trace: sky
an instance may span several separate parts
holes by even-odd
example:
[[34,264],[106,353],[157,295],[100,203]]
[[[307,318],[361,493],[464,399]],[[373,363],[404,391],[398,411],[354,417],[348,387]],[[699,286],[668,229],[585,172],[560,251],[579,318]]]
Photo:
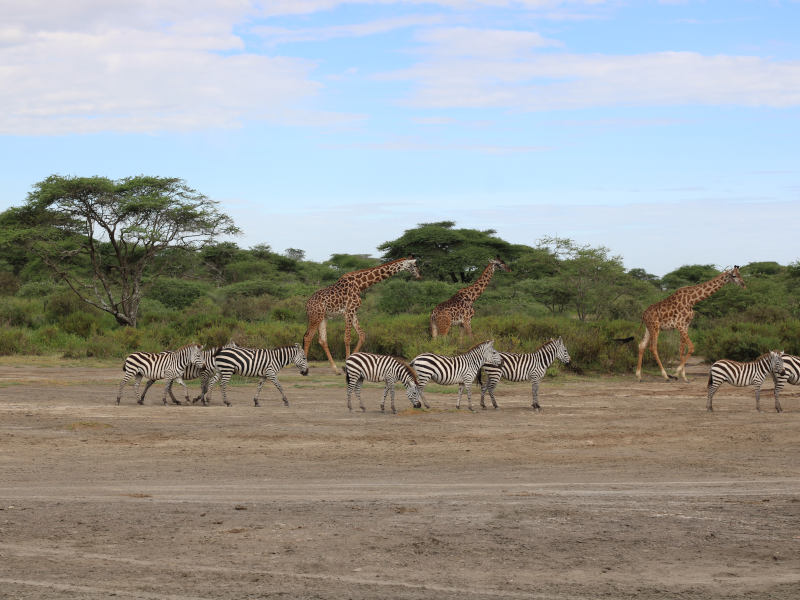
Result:
[[243,231],[234,241],[244,248],[267,243],[276,252],[301,248],[310,260],[323,261],[335,253],[380,255],[377,246],[424,222],[454,220],[458,227],[495,230],[507,242],[535,246],[545,235],[569,238],[581,245],[605,246],[625,264],[660,276],[685,264],[713,264],[720,268],[757,261],[796,262],[800,253],[800,34],[800,0],[69,0],[0,0],[0,210],[22,205],[34,184],[50,175],[124,177],[142,174],[178,178],[218,203]]

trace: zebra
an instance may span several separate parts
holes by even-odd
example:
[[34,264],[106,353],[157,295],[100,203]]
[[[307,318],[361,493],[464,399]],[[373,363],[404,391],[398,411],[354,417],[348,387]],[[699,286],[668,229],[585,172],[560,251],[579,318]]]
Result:
[[498,407],[494,394],[494,390],[501,378],[514,382],[530,381],[532,385],[532,410],[542,411],[538,401],[538,391],[539,385],[547,370],[557,357],[564,364],[570,363],[570,357],[566,347],[560,336],[545,343],[533,353],[518,354],[502,352],[500,354],[503,360],[502,367],[486,365],[483,368],[487,383],[482,383],[480,371],[478,375],[478,381],[481,385],[481,395],[480,406],[485,409],[484,396],[488,390],[494,409]]
[[737,386],[755,385],[756,410],[760,411],[760,389],[768,374],[772,375],[775,385],[774,393],[776,412],[782,412],[778,399],[778,376],[784,376],[785,372],[784,362],[782,357],[783,353],[774,349],[750,362],[738,362],[726,359],[722,359],[714,363],[709,371],[708,388],[707,411],[713,411],[712,400],[715,393],[722,383],[727,382]]
[[469,410],[473,410],[471,400],[471,386],[476,377],[479,370],[485,364],[490,364],[496,366],[502,365],[502,358],[497,350],[493,346],[494,340],[489,340],[476,344],[461,355],[451,356],[446,356],[429,353],[424,353],[417,356],[412,360],[411,365],[417,373],[419,384],[419,396],[425,407],[429,408],[423,394],[425,385],[430,381],[446,385],[459,384],[459,391],[456,408],[460,410],[460,403],[463,390],[466,389],[469,406]]
[[143,377],[154,380],[166,378],[167,382],[162,400],[165,406],[167,402],[166,397],[168,392],[174,404],[180,404],[172,392],[172,385],[176,381],[185,388],[187,403],[189,400],[188,389],[182,379],[182,375],[190,364],[202,369],[203,365],[202,346],[197,344],[188,344],[175,351],[167,351],[159,353],[141,352],[136,352],[127,356],[123,366],[124,376],[119,386],[116,402],[119,406],[124,386],[133,378],[135,382],[135,389],[138,404],[143,404],[144,396],[139,396],[139,386]]
[[259,397],[264,383],[268,378],[281,393],[284,405],[288,406],[288,400],[277,378],[277,374],[281,368],[293,362],[299,369],[303,376],[308,375],[308,365],[306,357],[299,343],[292,345],[268,349],[260,348],[228,348],[220,350],[215,359],[215,373],[219,379],[225,405],[232,405],[227,399],[226,391],[227,385],[234,373],[246,377],[259,377],[260,379],[254,401],[254,406],[260,406]]
[[380,410],[384,413],[387,394],[391,394],[391,405],[392,413],[396,413],[394,384],[398,381],[405,386],[408,398],[415,408],[420,408],[419,395],[419,384],[416,373],[404,360],[393,356],[375,354],[363,352],[357,352],[346,358],[344,370],[347,387],[347,404],[348,410],[352,410],[351,403],[351,394],[355,391],[361,410],[365,411],[360,392],[364,381],[385,381],[386,383]]
[[[201,394],[191,400],[192,404],[202,399],[204,405],[207,405],[207,399],[204,394],[210,394],[210,389],[217,380],[214,368],[216,354],[223,348],[235,348],[239,346],[231,339],[225,346],[202,350],[203,367],[191,363],[185,368],[182,378],[184,381],[196,379],[201,376]],[[147,382],[141,396],[142,401],[143,401],[149,388],[155,383],[156,379],[150,379]]]
[[800,384],[800,357],[788,354],[783,354],[782,357],[785,369],[785,373],[776,377],[775,384],[776,406],[779,412],[782,410],[778,402],[778,394],[782,391],[783,387],[787,382],[794,385]]

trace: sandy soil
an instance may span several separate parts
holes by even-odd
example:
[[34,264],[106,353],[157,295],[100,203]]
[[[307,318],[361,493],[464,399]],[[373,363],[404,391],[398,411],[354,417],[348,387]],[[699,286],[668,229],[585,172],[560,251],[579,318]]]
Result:
[[[170,599],[311,598],[542,598],[565,599],[630,598],[698,598],[797,599],[800,595],[800,388],[789,388],[782,398],[785,413],[755,412],[752,390],[725,386],[716,394],[714,414],[705,412],[705,365],[696,365],[691,383],[665,383],[656,379],[559,377],[546,380],[539,392],[543,413],[531,412],[528,385],[499,385],[499,410],[456,411],[453,391],[430,386],[431,411],[412,410],[398,388],[398,415],[379,412],[380,387],[365,387],[366,413],[346,411],[343,382],[320,364],[304,379],[288,367],[281,375],[291,405],[284,408],[274,387],[264,387],[261,408],[252,407],[253,383],[232,388],[230,409],[222,406],[215,390],[212,407],[161,405],[162,384],[152,387],[144,407],[136,405],[129,386],[120,407],[114,404],[120,369],[0,367],[0,598],[123,598]],[[771,408],[771,392],[761,402]]]

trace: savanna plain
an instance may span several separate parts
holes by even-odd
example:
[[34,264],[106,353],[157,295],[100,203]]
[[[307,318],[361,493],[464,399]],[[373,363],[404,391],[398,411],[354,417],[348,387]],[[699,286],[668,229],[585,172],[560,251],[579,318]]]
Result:
[[501,383],[496,394],[501,408],[482,410],[473,395],[474,412],[456,409],[455,388],[428,386],[429,411],[412,409],[401,387],[397,391],[398,414],[379,412],[382,385],[364,386],[365,412],[346,410],[344,381],[319,362],[306,378],[287,367],[280,376],[291,405],[284,407],[275,388],[266,383],[259,408],[253,407],[253,380],[229,389],[232,407],[224,407],[217,389],[210,405],[162,406],[163,383],[152,387],[143,406],[136,405],[132,387],[127,387],[120,406],[115,405],[120,366],[4,358],[0,365],[0,598],[130,598],[163,599],[316,598],[476,599],[481,598],[702,598],[795,599],[800,597],[800,389],[789,385],[782,395],[783,413],[775,414],[769,388],[762,395],[763,413],[756,413],[752,389],[723,386],[714,398],[715,413],[705,412],[706,364],[691,365],[689,382],[663,382],[651,374],[640,384],[632,377],[579,377],[566,371],[545,380],[540,389],[541,414],[531,411],[529,385]]

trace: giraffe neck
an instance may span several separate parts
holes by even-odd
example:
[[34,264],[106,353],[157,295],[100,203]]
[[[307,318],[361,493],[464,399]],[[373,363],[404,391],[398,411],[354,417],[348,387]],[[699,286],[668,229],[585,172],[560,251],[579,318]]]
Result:
[[491,280],[495,270],[494,264],[490,263],[484,270],[480,277],[471,285],[466,287],[461,290],[461,295],[473,302],[481,295],[488,285]]
[[726,272],[724,272],[710,280],[687,288],[687,296],[690,302],[694,304],[712,295],[722,288],[726,282],[725,280]]
[[370,268],[364,269],[346,274],[340,278],[340,281],[345,281],[348,283],[360,293],[375,284],[399,272],[402,268],[404,259],[399,259]]

